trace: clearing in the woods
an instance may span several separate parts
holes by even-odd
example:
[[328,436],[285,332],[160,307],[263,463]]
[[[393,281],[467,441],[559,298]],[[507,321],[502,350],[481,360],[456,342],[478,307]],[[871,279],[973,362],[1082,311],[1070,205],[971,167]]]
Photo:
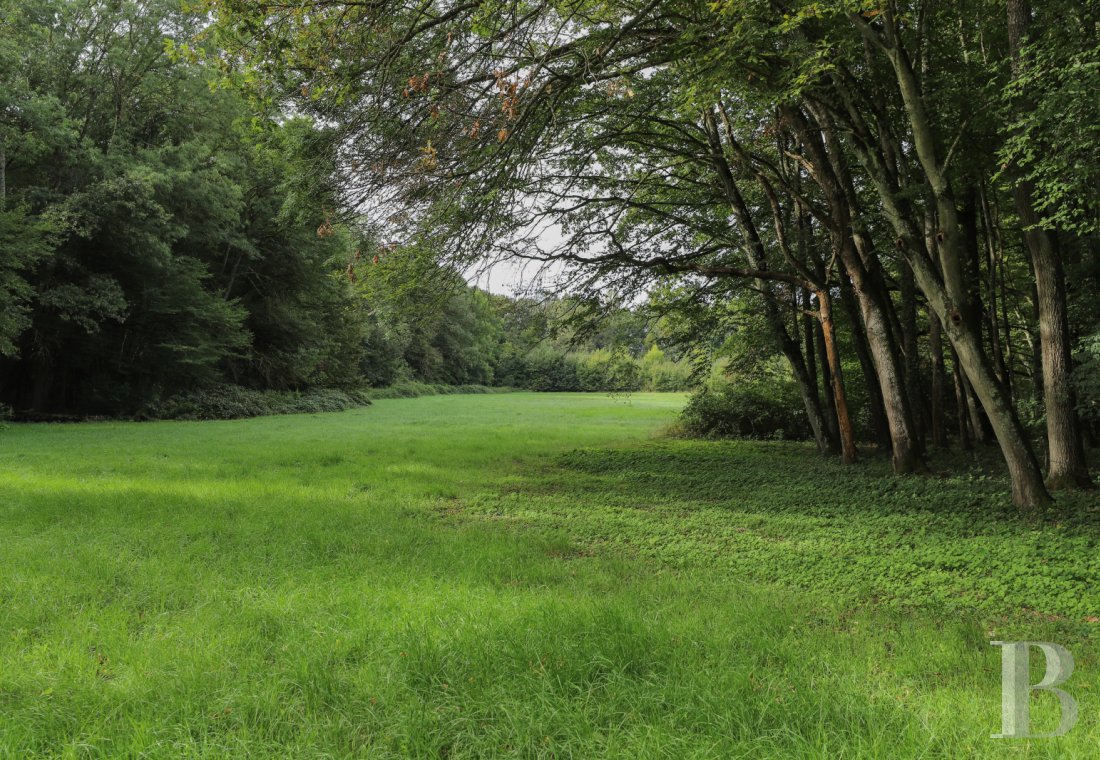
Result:
[[[0,437],[0,756],[591,757],[837,758],[1094,757],[1100,742],[1100,667],[1094,633],[1100,626],[1100,532],[1095,496],[1063,499],[1067,519],[1038,531],[1014,515],[993,459],[941,462],[936,477],[896,478],[874,460],[846,468],[797,443],[688,441],[667,434],[684,397],[670,394],[602,395],[514,393],[382,401],[359,411],[232,421],[9,426]],[[1000,728],[1000,655],[989,639],[1056,640],[1073,650],[1078,668],[1067,687],[1081,705],[1081,723],[1066,738],[1010,742],[988,738]],[[1044,693],[1033,698],[1035,730],[1053,729],[1055,699]]]

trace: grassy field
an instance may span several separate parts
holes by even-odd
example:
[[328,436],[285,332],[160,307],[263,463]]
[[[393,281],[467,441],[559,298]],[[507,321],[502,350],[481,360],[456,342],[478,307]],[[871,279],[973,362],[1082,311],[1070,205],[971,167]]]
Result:
[[[13,426],[0,432],[0,757],[590,757],[841,758],[1096,757],[1100,747],[1100,623],[1100,531],[1096,496],[1063,501],[1066,516],[1041,526],[1020,522],[1005,508],[1005,485],[977,459],[957,458],[937,477],[893,479],[881,461],[844,469],[797,444],[684,441],[660,435],[683,401],[677,395],[594,396],[520,393],[393,400],[351,412],[234,421]],[[995,637],[1058,641],[1074,651],[1078,670],[1066,687],[1080,702],[1081,722],[1066,738],[994,741],[1000,718],[999,652],[987,642]],[[1046,693],[1033,698],[1036,731],[1051,728],[1054,700]]]

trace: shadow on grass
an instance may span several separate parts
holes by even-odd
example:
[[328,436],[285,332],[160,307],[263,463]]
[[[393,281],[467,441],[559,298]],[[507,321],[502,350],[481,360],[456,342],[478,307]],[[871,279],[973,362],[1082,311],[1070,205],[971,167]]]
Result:
[[1042,616],[1080,625],[1083,633],[1092,632],[1100,610],[1100,501],[1095,493],[1061,496],[1059,515],[1040,524],[1021,518],[1008,502],[1006,481],[984,460],[939,463],[939,475],[901,478],[890,475],[888,463],[872,460],[848,468],[821,457],[807,445],[773,442],[664,440],[630,448],[578,450],[559,457],[554,465],[505,492],[482,494],[467,505],[467,512],[562,531],[583,546],[608,548],[644,556],[675,567],[718,570],[736,578],[822,592],[854,604],[874,603],[934,608],[989,617]]

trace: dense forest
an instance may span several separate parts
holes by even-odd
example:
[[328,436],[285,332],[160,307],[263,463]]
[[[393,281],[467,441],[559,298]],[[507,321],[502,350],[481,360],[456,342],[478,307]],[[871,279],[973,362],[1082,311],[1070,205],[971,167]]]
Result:
[[557,324],[583,307],[543,295],[519,299],[484,294],[438,263],[422,245],[383,246],[355,219],[338,218],[326,132],[308,117],[259,116],[238,89],[220,85],[215,66],[180,51],[202,31],[201,19],[173,0],[104,3],[45,1],[5,4],[0,41],[0,278],[4,307],[0,323],[0,401],[22,415],[151,414],[167,399],[181,393],[228,386],[280,390],[382,386],[413,379],[427,383],[505,385],[572,390],[636,389],[652,382],[685,388],[688,373],[676,370],[662,380],[641,371],[663,355],[643,314],[623,308],[612,321],[631,323],[578,338],[574,329],[563,335]]
[[[1009,468],[1014,503],[1026,510],[1050,503],[1049,490],[1090,486],[1086,452],[1100,431],[1100,68],[1100,3],[1082,1],[844,2],[440,3],[209,0],[199,8],[172,0],[26,0],[4,6],[0,45],[0,400],[18,414],[154,414],[165,399],[200,389],[302,390],[385,386],[407,381],[567,390],[681,389],[703,383],[686,419],[699,432],[812,438],[822,452],[852,463],[870,448],[890,453],[897,474],[925,472],[929,450],[998,445]],[[468,286],[461,274],[489,256],[557,266],[555,279],[538,295],[506,298]]]

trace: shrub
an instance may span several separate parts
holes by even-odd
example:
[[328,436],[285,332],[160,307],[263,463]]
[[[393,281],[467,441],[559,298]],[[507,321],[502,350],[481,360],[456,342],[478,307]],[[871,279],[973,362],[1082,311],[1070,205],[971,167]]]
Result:
[[551,391],[624,392],[645,390],[668,391],[686,390],[694,386],[690,366],[685,362],[679,363],[668,360],[660,349],[655,346],[641,359],[636,359],[625,351],[600,349],[589,352],[566,352],[549,345],[542,345],[530,351],[520,351],[510,347],[503,352],[495,371],[495,378],[505,385],[535,391]]
[[791,382],[774,379],[770,381],[723,381],[711,384],[692,395],[681,415],[682,424],[688,433],[699,436],[721,437],[768,438],[798,440],[809,438],[812,433],[802,405]]
[[512,392],[513,388],[506,387],[494,387],[472,384],[454,385],[426,383],[415,381],[408,381],[381,388],[373,388],[366,391],[372,399],[412,398],[421,396],[459,394],[479,394]]
[[641,359],[641,368],[645,389],[653,391],[681,391],[690,389],[698,385],[693,379],[690,364],[686,361],[674,362],[668,359],[663,351],[654,344]]
[[236,386],[219,386],[212,388],[178,395],[146,408],[141,416],[148,418],[199,420],[232,419],[281,414],[333,412],[369,405],[371,401],[366,392],[359,390],[318,389],[300,392],[288,391],[255,390]]
[[535,349],[526,357],[523,387],[534,391],[574,391],[580,389],[578,360],[573,356],[548,349]]
[[597,350],[579,359],[577,363],[578,390],[589,391],[622,392],[639,390],[643,387],[641,367],[633,358],[622,352],[611,352],[604,350]]

